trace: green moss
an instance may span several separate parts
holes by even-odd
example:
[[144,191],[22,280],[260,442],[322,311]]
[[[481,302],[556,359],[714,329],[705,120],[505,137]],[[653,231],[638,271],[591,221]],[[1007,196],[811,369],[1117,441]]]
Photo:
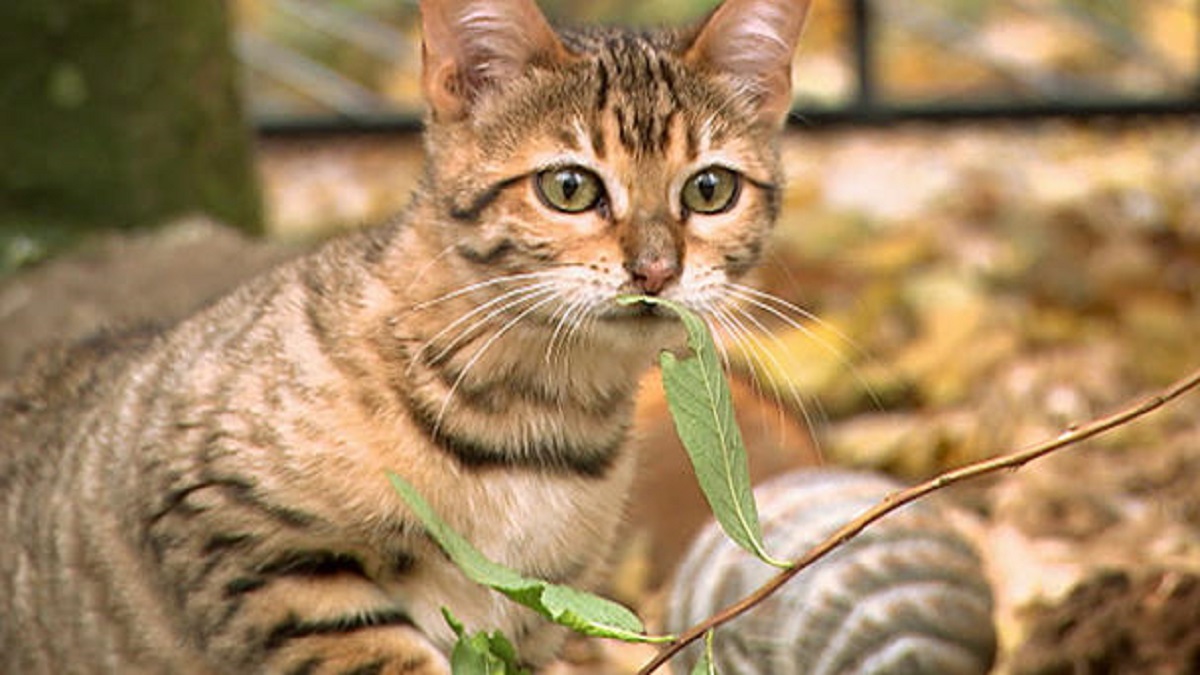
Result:
[[13,216],[4,221],[7,225],[0,229],[0,279],[21,268],[37,263],[73,246],[88,237],[87,229],[59,222],[41,221],[36,222],[22,221]]

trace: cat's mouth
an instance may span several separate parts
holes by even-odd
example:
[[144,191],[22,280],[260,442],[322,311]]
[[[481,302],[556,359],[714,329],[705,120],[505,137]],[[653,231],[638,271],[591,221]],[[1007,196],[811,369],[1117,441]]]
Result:
[[663,306],[644,301],[634,301],[625,303],[614,303],[604,314],[604,318],[614,320],[644,320],[671,319],[675,316]]

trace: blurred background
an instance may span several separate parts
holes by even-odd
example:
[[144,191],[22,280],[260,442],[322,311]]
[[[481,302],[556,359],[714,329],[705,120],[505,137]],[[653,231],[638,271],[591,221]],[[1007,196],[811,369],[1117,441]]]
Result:
[[[1054,103],[1065,108],[1100,101],[1146,102],[1195,98],[1199,63],[1196,6],[1188,0],[1020,0],[921,0],[899,3],[882,0],[817,2],[815,15],[796,63],[797,105],[805,111],[831,111],[868,105],[944,108],[1012,107]],[[365,120],[396,114],[419,117],[420,103],[415,76],[419,57],[416,3],[391,0],[238,0],[238,52],[249,69],[254,114],[283,126],[301,116],[337,115]],[[704,15],[715,0],[662,0],[652,3],[616,0],[583,3],[555,0],[542,4],[557,23],[615,22],[651,25]]]
[[[818,0],[795,64],[796,107],[782,149],[789,178],[784,216],[758,285],[819,318],[759,316],[774,338],[731,337],[739,412],[758,478],[799,466],[826,463],[868,468],[910,480],[1046,438],[1183,376],[1200,361],[1200,1],[1173,0]],[[40,346],[121,321],[174,318],[247,276],[335,232],[388,219],[404,207],[420,170],[419,26],[416,3],[408,0],[95,0],[43,0],[0,8],[0,272],[0,381]],[[1188,400],[1146,421],[1017,472],[955,490],[949,497],[986,557],[997,599],[1002,673],[1196,672],[1200,644],[1200,402]],[[621,555],[614,592],[654,617],[662,582],[704,516],[653,383],[648,381],[640,428],[649,452],[630,545]],[[712,0],[542,0],[556,22],[676,23],[702,17]],[[639,648],[599,646],[574,655],[594,672],[628,672],[646,656]],[[1113,591],[1112,573],[1129,582]]]

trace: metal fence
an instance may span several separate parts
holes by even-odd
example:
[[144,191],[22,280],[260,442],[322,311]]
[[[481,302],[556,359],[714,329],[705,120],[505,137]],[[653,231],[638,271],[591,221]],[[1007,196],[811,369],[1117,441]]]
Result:
[[[1101,2],[1074,0],[1000,0],[974,3],[975,14],[1000,8],[1030,24],[1054,22],[1091,42],[1101,64],[1085,75],[1043,72],[998,55],[980,38],[981,27],[961,18],[962,0],[825,0],[841,29],[834,41],[834,59],[846,83],[839,95],[823,99],[799,95],[792,123],[816,129],[847,125],[882,125],[911,120],[955,121],[1183,115],[1200,114],[1200,0],[1108,0]],[[418,61],[415,0],[355,5],[324,0],[258,0],[277,29],[245,27],[239,32],[238,51],[258,84],[252,90],[259,130],[266,135],[356,132],[411,132],[420,128],[420,107],[412,85],[405,96],[383,91],[376,81],[340,69],[334,44],[353,50],[357,62],[370,61],[378,66],[372,72],[409,73],[414,82]],[[889,65],[905,59],[904,44],[938,49],[951,66],[969,62],[1006,84],[1003,91],[916,96],[897,94],[889,81]],[[1127,24],[1116,10],[1157,14],[1157,31],[1170,33],[1172,44],[1164,45]],[[263,102],[262,90],[290,91],[308,104],[294,108]],[[1125,72],[1125,86],[1105,86],[1106,69]],[[305,32],[318,37],[307,41],[295,38]]]
[[962,103],[934,103],[910,105],[891,103],[880,99],[877,90],[878,57],[875,37],[880,19],[877,2],[870,0],[847,0],[853,28],[852,47],[856,72],[856,94],[850,104],[834,110],[798,111],[797,120],[805,124],[837,123],[881,124],[906,120],[934,120],[939,121],[1060,117],[1128,116],[1151,115],[1180,115],[1200,113],[1200,1],[1194,2],[1196,60],[1193,65],[1189,85],[1179,93],[1153,98],[1138,98],[1108,95],[1057,97],[1039,100],[993,102],[976,104]]

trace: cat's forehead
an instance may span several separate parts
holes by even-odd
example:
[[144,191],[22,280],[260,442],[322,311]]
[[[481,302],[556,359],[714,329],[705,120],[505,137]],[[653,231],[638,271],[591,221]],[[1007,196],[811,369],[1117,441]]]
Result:
[[674,59],[680,56],[687,43],[686,33],[676,29],[667,28],[648,30],[639,30],[622,27],[593,26],[584,28],[565,28],[559,30],[559,35],[566,47],[575,54],[593,57],[618,68],[635,71],[655,60]]
[[703,114],[696,100],[697,82],[680,61],[681,41],[675,31],[637,32],[619,29],[602,29],[575,33],[565,32],[564,41],[572,51],[581,55],[581,99],[590,102],[593,122],[607,116],[611,124],[592,125],[597,132],[611,126],[621,147],[632,154],[660,154],[668,148],[672,131],[681,130],[689,135],[689,144],[695,145],[694,121],[690,123],[686,111]]
[[593,24],[581,26],[561,26],[556,29],[556,33],[567,48],[576,53],[597,53],[614,50],[614,45],[623,44],[628,48],[647,48],[669,52],[681,52],[686,46],[694,29],[674,27],[634,28],[626,26]]
[[680,123],[693,137],[701,125],[711,125],[710,134],[725,134],[740,108],[712,76],[698,72],[686,63],[683,54],[688,42],[688,32],[669,29],[648,31],[595,27],[583,29],[564,29],[559,33],[564,45],[575,56],[567,66],[533,67],[518,81],[510,82],[490,95],[486,113],[476,116],[476,122],[503,137],[512,129],[548,131],[553,126],[571,128],[581,121],[590,129],[601,131],[603,118],[615,119],[619,143],[625,151],[638,155],[661,153],[666,146],[670,129]]
[[763,183],[775,182],[774,153],[757,125],[754,110],[737,99],[737,92],[714,75],[688,63],[684,53],[690,43],[689,32],[672,30],[634,31],[618,28],[591,28],[559,33],[563,43],[575,57],[566,66],[535,67],[491,95],[475,121],[480,151],[486,150],[474,168],[506,177],[564,164],[579,164],[633,191],[673,192],[680,177],[704,165],[724,165]]

